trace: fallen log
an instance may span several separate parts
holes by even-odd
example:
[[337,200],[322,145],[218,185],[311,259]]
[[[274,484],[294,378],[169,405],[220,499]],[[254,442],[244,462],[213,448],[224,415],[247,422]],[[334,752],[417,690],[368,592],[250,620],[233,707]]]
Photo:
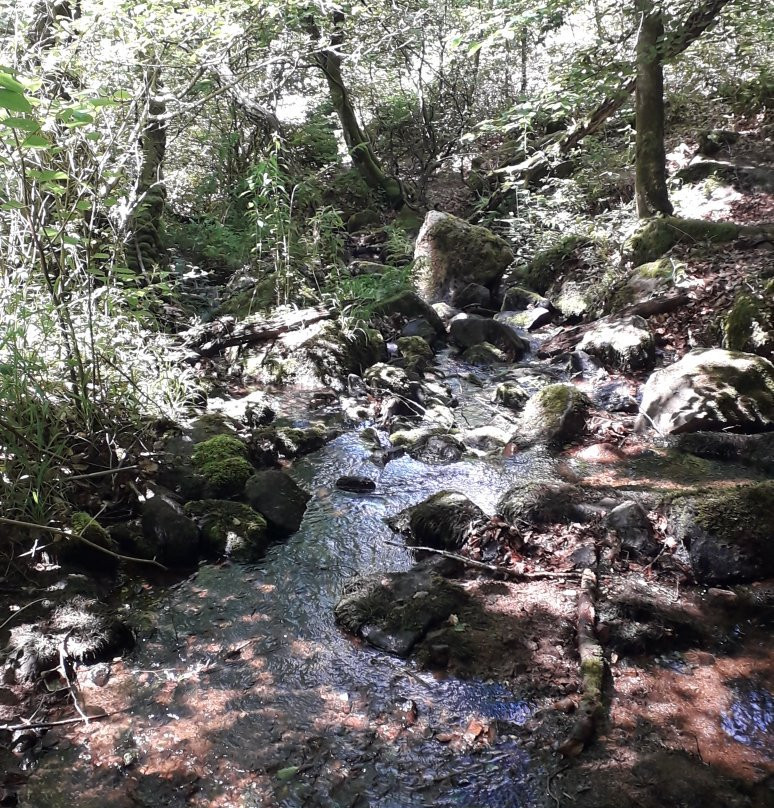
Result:
[[190,330],[184,336],[186,346],[202,356],[214,356],[229,347],[254,344],[274,340],[286,333],[298,330],[321,321],[336,318],[336,312],[326,309],[316,307],[281,313],[269,318],[262,318],[254,316],[242,321],[237,321],[232,317],[224,317]]
[[595,610],[597,577],[593,571],[587,567],[582,573],[578,603],[577,643],[581,662],[580,666],[582,690],[582,695],[577,719],[569,736],[556,750],[566,757],[574,757],[580,754],[593,737],[596,729],[597,722],[602,713],[602,688],[605,665],[602,648],[597,638],[595,628],[596,617]]

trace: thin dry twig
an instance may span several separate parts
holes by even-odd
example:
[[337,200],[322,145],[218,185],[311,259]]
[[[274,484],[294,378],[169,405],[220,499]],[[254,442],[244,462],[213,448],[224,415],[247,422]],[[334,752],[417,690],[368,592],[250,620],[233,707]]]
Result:
[[385,541],[388,545],[435,554],[455,560],[466,565],[492,574],[503,575],[512,580],[517,581],[528,580],[577,578],[581,573],[577,571],[557,572],[546,571],[529,573],[520,573],[508,568],[485,564],[451,552],[425,546],[406,545],[398,542]]

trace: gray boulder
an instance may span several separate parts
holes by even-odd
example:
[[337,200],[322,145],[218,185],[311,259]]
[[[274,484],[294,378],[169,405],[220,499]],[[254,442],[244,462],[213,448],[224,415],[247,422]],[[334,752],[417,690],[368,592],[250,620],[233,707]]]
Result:
[[415,247],[415,281],[419,295],[430,303],[449,301],[456,292],[473,283],[492,289],[497,285],[513,258],[512,250],[505,240],[483,227],[472,225],[463,220],[449,214],[431,210],[426,217],[417,239]]
[[258,472],[247,481],[245,488],[245,498],[250,505],[265,518],[270,529],[280,534],[287,535],[297,532],[301,524],[310,496],[298,486],[292,478],[283,471],[274,469]]
[[673,434],[701,431],[730,431],[751,433],[774,430],[774,363],[756,355],[719,349],[693,350],[677,362],[652,374],[644,386],[639,416],[635,428],[640,432],[653,429],[662,434]]
[[480,284],[472,283],[464,287],[454,294],[452,302],[455,307],[463,310],[471,308],[487,308],[492,305],[491,292],[487,287]]
[[519,360],[529,351],[530,347],[528,341],[516,333],[514,329],[502,322],[476,315],[461,314],[455,317],[450,324],[450,337],[455,344],[463,350],[482,343],[487,342],[506,353],[514,360]]
[[598,321],[586,333],[576,349],[597,357],[610,367],[625,371],[633,371],[651,367],[655,361],[655,342],[647,322],[644,318],[635,315],[615,318],[606,318]]

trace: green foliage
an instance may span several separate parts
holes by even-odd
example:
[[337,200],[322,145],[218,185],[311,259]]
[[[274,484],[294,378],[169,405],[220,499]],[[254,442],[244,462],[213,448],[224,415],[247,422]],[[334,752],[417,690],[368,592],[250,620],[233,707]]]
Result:
[[338,144],[332,126],[330,116],[324,107],[310,113],[305,123],[292,129],[288,136],[286,145],[297,161],[307,170],[317,170],[326,168],[339,162]]
[[333,276],[323,294],[324,299],[329,299],[349,317],[356,322],[367,321],[372,317],[375,306],[384,299],[412,288],[410,266],[400,268],[385,266],[384,271],[378,274],[367,274],[353,277],[349,277],[339,274]]

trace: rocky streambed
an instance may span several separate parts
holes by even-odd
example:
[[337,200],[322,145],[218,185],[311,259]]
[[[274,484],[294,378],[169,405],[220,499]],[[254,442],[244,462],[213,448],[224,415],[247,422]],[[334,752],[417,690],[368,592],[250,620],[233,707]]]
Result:
[[[772,617],[771,433],[724,435],[724,427],[764,429],[768,366],[751,355],[716,350],[691,354],[642,387],[656,354],[641,317],[587,331],[582,346],[553,349],[565,336],[533,317],[543,298],[518,313],[460,317],[408,293],[382,304],[380,329],[399,338],[388,347],[375,329],[343,329],[322,314],[272,345],[244,352],[240,386],[209,397],[207,414],[159,435],[142,479],[133,483],[140,513],[88,535],[133,556],[153,555],[178,572],[104,570],[97,577],[40,566],[23,588],[6,591],[8,602],[26,607],[5,623],[3,704],[6,770],[4,804],[102,806],[554,806],[764,805],[771,797],[774,686],[768,630]],[[267,368],[285,383],[267,389]],[[83,553],[65,563],[94,565]]]

